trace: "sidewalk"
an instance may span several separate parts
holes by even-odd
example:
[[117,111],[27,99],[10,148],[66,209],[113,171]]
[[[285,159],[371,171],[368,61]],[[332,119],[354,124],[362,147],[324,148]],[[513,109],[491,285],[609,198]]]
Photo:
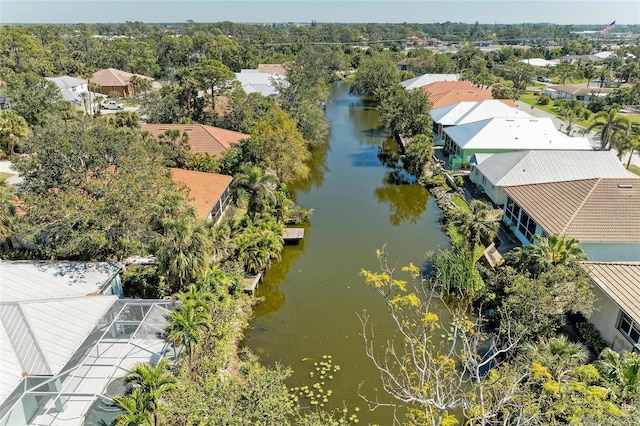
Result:
[[[550,117],[558,130],[562,128],[566,129],[567,124],[564,120],[545,111],[539,109],[534,106],[518,101],[515,102],[517,108],[530,114],[535,117]],[[599,136],[592,131],[585,135],[584,135],[590,143],[595,149],[599,149],[600,145]],[[640,167],[640,153],[635,152],[630,163]],[[628,154],[625,154],[622,159],[623,164],[626,164],[628,160]],[[581,136],[579,131],[572,131],[572,136]],[[611,150],[617,153],[615,149]],[[579,126],[574,126],[579,128]]]

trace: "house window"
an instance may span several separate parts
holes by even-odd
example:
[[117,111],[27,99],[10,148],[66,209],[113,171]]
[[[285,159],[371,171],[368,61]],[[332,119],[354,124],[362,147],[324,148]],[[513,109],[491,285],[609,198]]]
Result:
[[529,242],[533,242],[533,235],[535,234],[536,224],[534,220],[525,212],[523,210],[518,228],[519,230],[525,237]]
[[511,224],[517,224],[518,222],[519,217],[521,209],[511,198],[508,198],[507,206],[505,215]]
[[621,312],[620,318],[617,329],[623,334],[630,340],[632,344],[636,345],[640,345],[640,325],[625,313]]
[[482,186],[485,187],[486,187],[486,176],[483,175],[482,178]]

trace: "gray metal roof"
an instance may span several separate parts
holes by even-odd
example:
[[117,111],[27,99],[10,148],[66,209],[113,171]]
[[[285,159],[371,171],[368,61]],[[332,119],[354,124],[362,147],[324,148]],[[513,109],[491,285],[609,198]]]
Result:
[[431,110],[431,116],[434,122],[447,126],[464,124],[496,117],[522,117],[531,118],[532,116],[526,112],[509,106],[500,100],[494,99],[475,102],[465,101]]
[[458,81],[458,78],[456,74],[424,74],[401,82],[401,84],[405,89],[409,90],[418,88],[435,82],[442,81]]
[[493,185],[502,187],[531,184],[568,181],[597,178],[637,178],[639,177],[627,171],[612,151],[521,151],[515,152],[494,154],[483,160],[478,162],[477,168]]

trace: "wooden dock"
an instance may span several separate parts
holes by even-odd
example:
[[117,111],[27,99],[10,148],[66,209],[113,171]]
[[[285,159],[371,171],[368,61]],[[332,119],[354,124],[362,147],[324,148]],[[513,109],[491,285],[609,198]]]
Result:
[[263,275],[262,271],[256,275],[251,277],[246,277],[243,279],[244,289],[243,287],[244,292],[253,295],[259,284]]
[[304,228],[285,228],[283,231],[283,237],[285,244],[296,244],[300,242],[304,237]]

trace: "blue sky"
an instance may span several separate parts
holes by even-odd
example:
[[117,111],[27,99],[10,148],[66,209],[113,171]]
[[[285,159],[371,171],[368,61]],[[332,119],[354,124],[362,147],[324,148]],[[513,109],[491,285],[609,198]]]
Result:
[[227,20],[237,22],[309,22],[313,20],[320,22],[404,22],[423,23],[453,21],[458,22],[502,23],[547,22],[559,24],[588,24],[605,25],[614,20],[619,24],[640,24],[640,0],[608,0],[592,1],[570,0],[555,1],[547,0],[496,0],[492,1],[474,0],[461,1],[453,0],[354,0],[350,1],[334,0],[295,0],[283,1],[261,0],[192,0],[188,1],[142,0],[131,1],[119,0],[0,0],[0,23],[84,23],[133,21],[152,22],[184,22],[188,20],[199,22],[217,22]]

